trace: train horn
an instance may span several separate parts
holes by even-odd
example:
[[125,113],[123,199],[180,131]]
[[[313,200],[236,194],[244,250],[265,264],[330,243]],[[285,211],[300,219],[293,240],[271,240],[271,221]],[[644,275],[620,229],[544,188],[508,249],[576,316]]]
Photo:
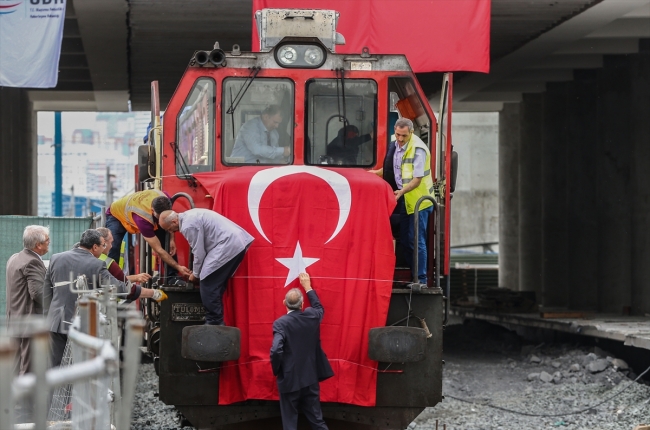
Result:
[[202,66],[206,64],[210,59],[212,54],[205,51],[197,51],[194,56],[196,63]]
[[209,54],[209,60],[212,64],[216,66],[220,66],[224,65],[226,59],[224,51],[218,48],[217,49],[213,49]]

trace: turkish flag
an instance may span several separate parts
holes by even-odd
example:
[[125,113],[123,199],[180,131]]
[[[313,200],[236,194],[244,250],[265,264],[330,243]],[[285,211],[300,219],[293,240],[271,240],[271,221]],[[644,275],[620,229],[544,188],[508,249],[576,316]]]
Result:
[[[321,327],[321,344],[336,375],[321,383],[321,401],[375,406],[377,363],[368,358],[368,333],[371,328],[385,326],[391,292],[395,260],[389,217],[395,205],[393,194],[387,183],[375,175],[359,169],[327,169],[311,166],[266,167],[243,167],[226,171],[194,174],[199,181],[214,198],[214,210],[235,222],[255,237],[244,260],[232,279],[224,297],[225,324],[241,329],[241,355],[238,361],[223,363],[219,380],[219,404],[225,405],[250,399],[275,400],[279,398],[269,356],[272,340],[272,323],[286,312],[283,301],[288,289],[299,286],[298,272],[308,272],[325,311]],[[310,303],[303,291],[306,307]]]
[[361,53],[363,47],[368,47],[371,53],[382,54],[405,54],[414,72],[437,72],[468,71],[488,73],[490,66],[490,28],[491,0],[285,0],[253,0],[253,17],[252,40],[253,51],[259,51],[259,39],[254,15],[256,11],[266,8],[325,9],[339,11],[340,17],[336,31],[344,36],[346,44],[336,46],[337,53]]

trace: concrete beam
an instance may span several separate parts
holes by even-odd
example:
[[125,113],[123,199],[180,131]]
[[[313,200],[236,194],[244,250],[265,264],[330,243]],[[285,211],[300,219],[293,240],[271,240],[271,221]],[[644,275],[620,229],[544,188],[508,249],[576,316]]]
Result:
[[128,111],[129,94],[125,89],[129,88],[128,65],[127,55],[128,51],[127,37],[128,33],[127,22],[127,11],[128,3],[121,0],[74,0],[74,6],[93,85],[93,89],[99,93],[94,98],[97,103],[97,110],[106,111]]
[[[502,110],[504,103],[502,102],[470,102],[464,101],[458,102],[454,101],[453,108],[453,112],[497,112]],[[433,111],[437,113],[437,109]]]
[[597,30],[587,36],[588,39],[597,38],[650,38],[650,18],[623,18],[609,24],[604,27]]
[[638,39],[620,39],[583,39],[567,45],[555,52],[558,54],[630,54],[638,53]]
[[650,4],[650,0],[603,0],[580,14],[560,24],[512,53],[493,63],[489,75],[472,75],[455,85],[454,94],[458,100],[463,100],[492,84],[512,75],[525,68],[533,61],[539,62],[539,58],[558,52],[568,44],[580,40],[600,28],[640,8]]
[[95,97],[95,93],[90,91],[29,91],[28,96],[34,111],[98,111],[97,104]]
[[465,99],[465,101],[474,102],[476,101],[481,102],[521,102],[521,93],[515,92],[478,92]]
[[542,70],[530,69],[521,71],[508,77],[507,81],[512,82],[529,82],[531,81],[536,82],[540,81],[549,82],[561,82],[573,80],[573,70],[569,69],[552,69]]
[[538,82],[532,81],[504,81],[493,84],[481,91],[481,93],[517,92],[520,93],[535,93],[544,92],[546,89],[546,84],[543,80]]
[[530,69],[584,69],[601,68],[603,65],[603,59],[602,55],[594,54],[585,54],[581,55],[575,54],[568,55],[562,54],[555,54],[542,59],[535,63],[531,64]]

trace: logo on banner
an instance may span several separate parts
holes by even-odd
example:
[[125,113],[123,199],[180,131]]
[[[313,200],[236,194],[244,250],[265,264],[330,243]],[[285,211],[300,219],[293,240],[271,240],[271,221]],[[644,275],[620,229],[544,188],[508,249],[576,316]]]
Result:
[[22,4],[23,3],[22,1],[10,0],[9,1],[5,0],[0,0],[0,15],[4,15],[13,13],[17,11]]
[[[263,170],[256,173],[251,180],[248,192],[248,208],[251,219],[255,227],[262,237],[271,243],[261,225],[259,213],[260,203],[266,189],[276,180],[292,174],[305,173],[315,176],[325,181],[332,189],[337,199],[339,207],[339,214],[336,228],[325,244],[327,244],[337,236],[344,226],[350,214],[351,200],[351,189],[348,180],[343,176],[333,171],[310,166],[287,166]],[[298,277],[301,272],[305,272],[306,268],[318,261],[320,259],[303,256],[302,250],[298,239],[293,257],[275,259],[289,270],[285,283],[285,287]]]

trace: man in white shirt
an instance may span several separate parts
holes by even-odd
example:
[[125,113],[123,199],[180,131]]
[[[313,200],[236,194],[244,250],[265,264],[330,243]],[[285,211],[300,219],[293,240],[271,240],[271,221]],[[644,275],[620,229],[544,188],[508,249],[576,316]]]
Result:
[[254,238],[238,225],[214,211],[205,209],[192,209],[179,214],[171,210],[162,212],[159,219],[159,225],[168,232],[180,232],[187,240],[194,256],[193,266],[190,281],[199,280],[201,298],[206,311],[206,325],[224,325],[222,299],[227,287],[228,280],[232,277],[242,261],[246,252]]

